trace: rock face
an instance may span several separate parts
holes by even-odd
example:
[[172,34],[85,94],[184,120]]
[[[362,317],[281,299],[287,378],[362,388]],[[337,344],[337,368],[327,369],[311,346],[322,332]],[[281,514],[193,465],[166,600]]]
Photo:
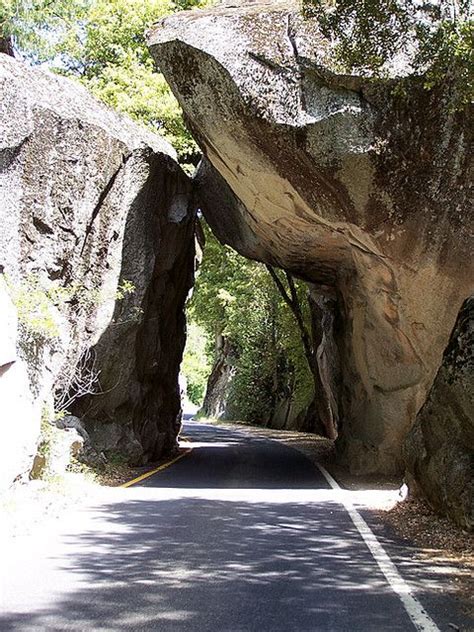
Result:
[[[431,385],[462,302],[472,292],[473,276],[472,191],[467,184],[472,134],[472,110],[455,113],[448,108],[443,95],[424,91],[416,79],[391,77],[385,80],[339,73],[329,45],[314,20],[303,20],[294,2],[266,2],[184,13],[166,18],[149,34],[150,49],[184,110],[186,118],[209,163],[200,183],[203,210],[215,233],[243,254],[281,267],[337,295],[337,341],[342,369],[337,397],[341,421],[339,450],[355,472],[399,472],[402,468],[401,445]],[[223,179],[228,186],[218,205],[216,194]]]
[[1,420],[6,426],[7,420],[11,421],[8,428],[3,430],[3,439],[0,443],[0,489],[7,487],[19,473],[27,471],[31,464],[36,451],[36,441],[39,434],[41,408],[35,400],[29,388],[29,380],[26,362],[19,357],[17,349],[18,320],[16,310],[11,300],[3,275],[0,274],[0,388]]
[[[188,210],[189,181],[175,161],[174,152],[166,142],[99,104],[81,85],[26,66],[0,54],[0,189],[1,207],[0,258],[5,286],[18,308],[19,326],[10,324],[11,336],[18,336],[17,353],[1,359],[1,386],[22,359],[28,369],[28,389],[35,407],[34,433],[38,434],[40,411],[44,403],[51,404],[52,394],[56,390],[56,407],[79,412],[93,440],[95,429],[112,423],[114,442],[104,447],[126,451],[137,463],[156,458],[174,446],[180,417],[178,370],[184,339],[184,302],[193,278],[193,213]],[[2,405],[2,422],[11,426],[18,441],[28,447],[37,438],[12,401],[8,410]],[[14,451],[5,437],[1,448]],[[16,474],[25,469],[18,460]],[[93,392],[86,402],[79,397]]]
[[235,371],[232,360],[233,356],[233,351],[232,346],[228,338],[221,335],[217,337],[215,348],[215,360],[207,382],[206,392],[201,411],[204,416],[219,419],[228,419],[229,392]]
[[463,527],[472,530],[474,526],[474,296],[463,305],[439,370],[428,398],[418,414],[416,421],[407,438],[405,449],[406,463],[412,489],[421,491],[435,508],[447,514]]
[[[342,372],[336,396],[341,421],[339,451],[355,472],[399,472],[402,468],[401,445],[431,385],[463,300],[473,291],[473,243],[472,192],[468,185],[473,111],[452,112],[443,95],[423,91],[419,80],[399,77],[394,69],[386,80],[341,73],[334,61],[331,47],[314,20],[303,20],[294,2],[266,2],[183,13],[166,18],[148,35],[151,51],[184,110],[189,125],[209,162],[198,184],[205,217],[218,236],[244,254],[288,270],[336,296],[336,334]],[[218,195],[221,181],[228,183],[223,195]]]

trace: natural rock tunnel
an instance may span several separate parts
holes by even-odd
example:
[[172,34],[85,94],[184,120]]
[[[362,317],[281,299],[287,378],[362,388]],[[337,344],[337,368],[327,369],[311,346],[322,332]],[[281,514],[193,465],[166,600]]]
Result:
[[[3,444],[1,486],[29,468],[37,440],[42,406],[50,401],[65,366],[76,366],[82,352],[92,350],[101,376],[101,392],[79,398],[71,411],[80,416],[98,450],[122,450],[137,464],[155,460],[175,449],[180,420],[178,373],[184,342],[184,304],[193,279],[195,212],[199,207],[217,237],[248,258],[283,268],[309,284],[320,315],[319,370],[325,399],[340,429],[339,453],[354,472],[401,473],[407,463],[411,477],[440,509],[446,506],[460,523],[472,527],[472,500],[465,494],[472,484],[472,406],[464,396],[473,369],[464,359],[473,306],[465,306],[448,348],[432,392],[423,408],[462,304],[474,291],[472,188],[469,183],[472,110],[453,111],[442,90],[425,92],[421,81],[393,68],[386,79],[345,74],[337,68],[330,45],[313,21],[303,19],[295,2],[240,2],[207,11],[186,12],[167,18],[148,35],[151,51],[179,101],[204,158],[192,182],[178,166],[173,149],[161,139],[111,112],[72,82],[27,67],[3,55],[0,64],[1,105],[0,186],[4,223],[0,237],[1,272],[8,275],[8,285],[27,293],[38,281],[75,288],[74,293],[50,301],[54,341],[43,335],[34,338],[35,362],[26,362],[17,354],[18,325],[2,273],[0,277],[1,326],[0,391],[6,416],[16,410],[10,440]],[[132,283],[134,291],[118,300],[117,290],[124,281]],[[450,402],[449,415],[442,411],[444,400]]]
[[185,117],[206,158],[196,181],[206,220],[220,238],[246,256],[277,265],[318,286],[322,295],[329,293],[337,297],[337,313],[342,325],[337,342],[343,372],[337,393],[343,426],[340,448],[353,471],[394,473],[402,470],[402,442],[427,395],[462,302],[472,291],[473,261],[465,259],[473,244],[472,222],[468,211],[471,192],[465,181],[469,161],[470,115],[445,108],[442,94],[426,93],[419,82],[393,70],[387,80],[338,73],[329,45],[314,22],[303,20],[295,2],[253,4],[186,13],[164,19],[148,36],[151,51],[184,110]]

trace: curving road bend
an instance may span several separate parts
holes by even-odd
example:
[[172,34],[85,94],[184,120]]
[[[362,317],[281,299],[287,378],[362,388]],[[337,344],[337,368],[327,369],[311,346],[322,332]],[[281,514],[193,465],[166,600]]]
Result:
[[[107,490],[103,498],[76,510],[52,527],[21,539],[2,553],[0,631],[67,630],[221,632],[400,631],[469,629],[454,603],[430,584],[430,576],[409,564],[410,553],[388,539],[384,550],[404,572],[393,579],[369,549],[373,533],[369,530],[369,546],[339,496],[323,475],[302,454],[276,442],[247,435],[244,430],[234,431],[192,422],[186,424],[185,433],[193,442],[193,450],[174,465],[127,489]],[[419,613],[408,610],[403,595],[409,592],[409,586],[420,588]]]

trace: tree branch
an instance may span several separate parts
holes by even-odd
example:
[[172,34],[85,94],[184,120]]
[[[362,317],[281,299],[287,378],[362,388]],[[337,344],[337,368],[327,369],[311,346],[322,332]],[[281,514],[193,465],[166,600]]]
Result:
[[306,357],[311,371],[314,373],[315,365],[315,355],[310,334],[304,322],[304,319],[293,278],[288,272],[285,272],[289,287],[291,296],[288,293],[275,270],[272,266],[266,265],[266,267],[281,294],[283,298],[290,308],[294,316],[298,326],[303,343]]

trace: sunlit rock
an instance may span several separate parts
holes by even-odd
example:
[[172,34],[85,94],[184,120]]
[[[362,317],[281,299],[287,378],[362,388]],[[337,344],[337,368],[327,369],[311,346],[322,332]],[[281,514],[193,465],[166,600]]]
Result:
[[398,78],[395,67],[385,80],[341,73],[332,56],[331,48],[314,21],[304,21],[295,2],[237,3],[209,10],[186,12],[163,19],[149,34],[150,49],[184,110],[189,126],[205,155],[208,164],[198,183],[203,210],[216,235],[245,255],[284,268],[337,296],[335,327],[342,371],[336,396],[341,419],[340,452],[355,472],[399,472],[403,469],[401,445],[428,393],[463,299],[472,292],[474,279],[472,196],[468,178],[473,125],[471,110],[453,111],[442,92],[426,92],[418,79]]
[[[193,278],[193,214],[189,209],[190,182],[176,163],[174,151],[161,137],[139,127],[98,102],[80,84],[28,66],[0,54],[0,264],[6,280],[4,286],[19,309],[20,329],[15,346],[8,331],[2,331],[0,389],[8,388],[8,412],[2,399],[1,422],[9,431],[3,433],[2,448],[19,459],[16,474],[25,472],[25,464],[17,445],[18,433],[22,433],[25,447],[37,440],[41,410],[46,402],[49,406],[56,391],[56,412],[73,411],[81,417],[94,442],[94,430],[109,427],[107,447],[142,463],[175,449],[180,417],[178,370],[184,344],[184,302]],[[23,392],[34,400],[35,418],[21,430],[20,393],[10,387],[13,373],[18,374],[20,359],[28,368]]]

